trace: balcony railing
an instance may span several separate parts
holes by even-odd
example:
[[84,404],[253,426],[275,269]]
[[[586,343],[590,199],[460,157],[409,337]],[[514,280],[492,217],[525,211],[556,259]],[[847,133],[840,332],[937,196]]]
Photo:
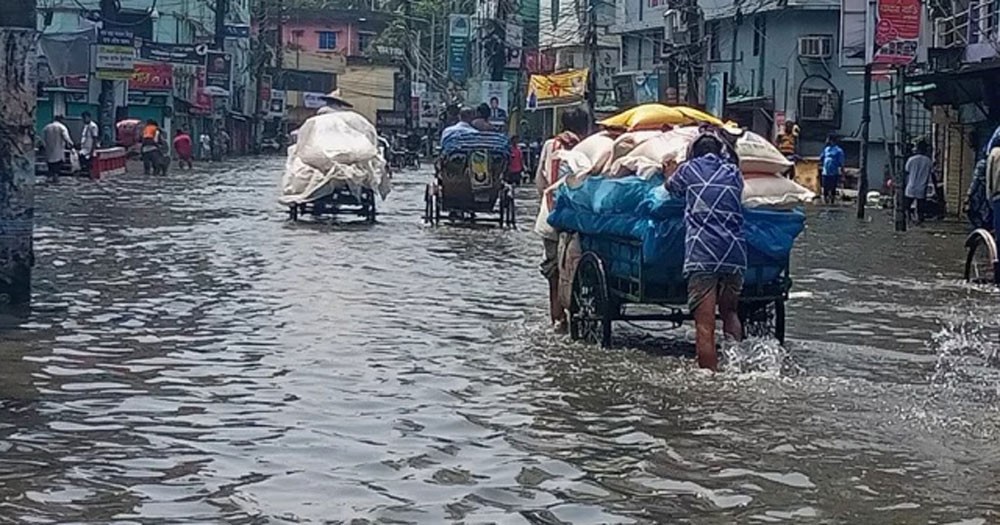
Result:
[[971,2],[968,7],[951,16],[937,18],[934,22],[934,46],[938,48],[966,47],[976,44],[984,44],[1000,51],[1000,0],[982,0]]

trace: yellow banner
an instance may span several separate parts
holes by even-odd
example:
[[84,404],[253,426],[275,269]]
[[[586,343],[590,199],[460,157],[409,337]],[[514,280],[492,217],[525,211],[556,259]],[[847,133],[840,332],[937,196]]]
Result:
[[588,68],[561,73],[545,75],[532,75],[529,80],[528,91],[528,108],[575,103],[583,100],[587,90]]

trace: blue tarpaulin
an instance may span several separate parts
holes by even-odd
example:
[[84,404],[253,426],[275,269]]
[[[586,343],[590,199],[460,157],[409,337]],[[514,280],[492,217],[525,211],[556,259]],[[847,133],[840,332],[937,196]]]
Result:
[[[637,177],[617,178],[591,177],[576,189],[564,185],[557,191],[554,208],[548,222],[557,230],[578,232],[587,236],[610,236],[635,240],[642,243],[641,255],[646,275],[652,275],[657,282],[672,282],[682,280],[685,235],[683,199],[672,196],[664,189],[662,176],[647,180]],[[745,276],[748,284],[771,281],[777,278],[786,264],[795,239],[804,229],[805,216],[801,210],[787,210],[745,209],[745,229],[748,251],[748,271]],[[609,260],[611,271],[638,262]]]

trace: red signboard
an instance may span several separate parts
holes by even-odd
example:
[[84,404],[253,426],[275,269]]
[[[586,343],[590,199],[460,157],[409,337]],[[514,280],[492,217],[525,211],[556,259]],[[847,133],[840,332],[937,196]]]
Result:
[[211,113],[212,107],[212,100],[210,95],[205,92],[206,80],[206,71],[204,67],[198,67],[195,88],[195,102],[191,109],[192,114],[206,115]]
[[76,75],[74,76],[67,76],[62,79],[64,87],[68,89],[76,89],[85,91],[88,90],[88,75]]
[[921,12],[922,14],[921,0],[878,0],[877,5],[876,22],[874,38],[875,48],[872,62],[876,64],[889,65],[905,65],[911,63],[916,58],[920,32]]
[[272,98],[272,77],[268,75],[262,75],[259,83],[260,89],[259,100],[266,102],[269,104]]
[[554,72],[555,68],[555,55],[552,53],[535,49],[524,50],[524,66],[527,71],[532,74],[542,74]]
[[173,74],[172,65],[168,63],[156,63],[154,64],[135,64],[132,77],[129,81],[128,86],[130,91],[172,91],[173,87]]

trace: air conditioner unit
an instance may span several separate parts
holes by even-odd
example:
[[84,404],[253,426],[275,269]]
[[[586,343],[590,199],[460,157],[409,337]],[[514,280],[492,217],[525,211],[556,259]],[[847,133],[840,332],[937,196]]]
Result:
[[807,36],[799,37],[798,44],[798,54],[800,58],[819,59],[831,58],[833,54],[833,35],[813,35]]
[[696,37],[692,33],[692,26],[697,26],[697,19],[693,20],[692,17],[696,17],[698,13],[687,12],[676,9],[669,9],[664,12],[664,39],[663,54],[668,54],[674,48],[679,47],[690,46]]
[[799,104],[799,120],[823,123],[832,123],[836,122],[841,108],[840,103],[840,94],[830,89],[825,90],[817,89],[809,89],[800,93]]

